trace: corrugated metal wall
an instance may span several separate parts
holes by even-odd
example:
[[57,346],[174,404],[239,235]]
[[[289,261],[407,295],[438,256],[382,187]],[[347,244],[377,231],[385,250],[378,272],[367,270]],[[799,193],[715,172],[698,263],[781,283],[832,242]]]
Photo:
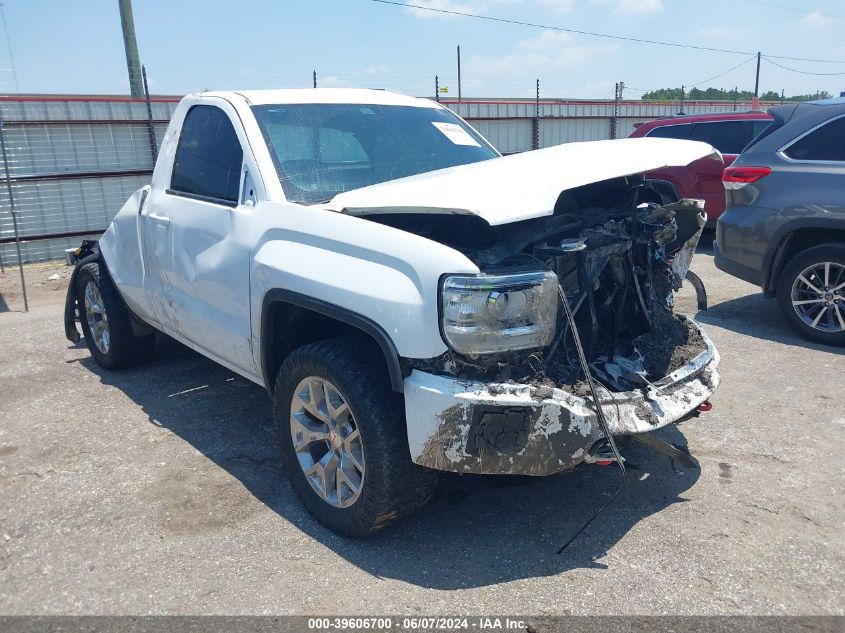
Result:
[[532,149],[532,119],[506,119],[502,120],[488,119],[476,119],[468,121],[480,134],[492,142],[499,151],[505,154],[527,151]]
[[[572,142],[610,139],[614,114],[614,102],[542,101],[538,104],[532,101],[485,101],[481,102],[443,102],[451,109],[470,123],[502,153],[511,153],[533,149],[533,126],[539,109],[539,148]],[[621,102],[616,120],[617,128],[616,138],[625,138],[633,132],[635,125],[658,117],[671,116],[678,112],[678,103],[657,103]],[[705,102],[686,102],[683,111],[688,114],[699,114],[749,110],[750,103]]]
[[[10,172],[25,262],[61,258],[64,249],[78,245],[81,239],[103,230],[131,193],[149,182],[153,164],[146,102],[122,98],[94,97],[34,97],[0,96],[0,114],[3,118]],[[537,121],[538,104],[532,101],[487,101],[447,103],[504,154],[525,151],[534,148],[534,129],[537,124],[539,147],[610,138],[615,105],[611,102],[540,101]],[[622,102],[617,119],[617,138],[628,137],[636,123],[677,113],[677,104]],[[4,182],[0,187],[0,256],[7,265],[16,261],[8,193]],[[160,99],[152,102],[155,137],[159,143],[178,100]],[[683,109],[689,114],[749,109],[749,104],[689,102]]]
[[[25,261],[36,261],[63,257],[63,249],[78,245],[87,232],[96,236],[108,223],[132,192],[150,181],[153,163],[146,102],[126,99],[93,97],[65,98],[37,98],[3,97],[0,101],[8,161],[19,231],[23,239],[22,256]],[[13,225],[7,188],[4,180],[0,185],[0,256],[6,264],[16,261]],[[158,144],[176,104],[175,99],[152,102],[155,137]],[[34,238],[69,234],[73,237]]]

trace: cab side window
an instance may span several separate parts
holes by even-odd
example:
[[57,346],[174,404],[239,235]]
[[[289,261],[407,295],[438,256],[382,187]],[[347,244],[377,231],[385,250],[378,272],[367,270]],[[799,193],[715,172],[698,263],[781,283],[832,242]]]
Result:
[[182,129],[171,178],[170,191],[232,204],[236,204],[238,199],[243,152],[234,128],[228,116],[219,107],[207,105],[192,106],[187,114]]
[[687,124],[675,124],[656,127],[646,134],[650,137],[681,139],[688,139],[689,137],[691,125]]
[[818,161],[834,161],[841,162],[845,161],[845,115],[827,123],[793,143],[783,152],[787,157],[797,160]]
[[754,122],[750,120],[738,120],[736,121],[725,121],[701,123],[694,125],[690,139],[704,142],[709,144],[724,154],[740,154],[744,148],[753,139]]

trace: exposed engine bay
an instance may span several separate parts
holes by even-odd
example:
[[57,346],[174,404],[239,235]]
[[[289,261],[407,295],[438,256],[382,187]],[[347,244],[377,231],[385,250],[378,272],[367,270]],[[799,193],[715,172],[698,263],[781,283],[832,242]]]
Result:
[[[464,253],[486,274],[544,270],[553,272],[571,307],[593,375],[614,392],[647,387],[685,365],[707,347],[698,330],[690,321],[673,313],[672,293],[681,288],[706,219],[700,202],[691,200],[669,201],[664,190],[636,175],[582,186],[562,193],[551,216],[492,227],[474,215],[369,215],[370,220],[386,224],[444,243]],[[586,396],[583,372],[574,353],[572,331],[559,308],[553,336],[548,337],[549,344],[538,349],[479,355],[450,351],[439,357],[420,362],[413,367],[428,372],[473,381],[530,384],[539,387],[558,388]]]

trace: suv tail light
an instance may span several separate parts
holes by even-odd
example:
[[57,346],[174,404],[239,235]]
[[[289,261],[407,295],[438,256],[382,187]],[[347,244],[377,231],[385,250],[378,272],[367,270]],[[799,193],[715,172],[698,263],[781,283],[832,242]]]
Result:
[[758,167],[730,166],[724,169],[722,179],[725,189],[730,190],[737,190],[742,188],[763,178],[771,173],[772,169],[768,167]]

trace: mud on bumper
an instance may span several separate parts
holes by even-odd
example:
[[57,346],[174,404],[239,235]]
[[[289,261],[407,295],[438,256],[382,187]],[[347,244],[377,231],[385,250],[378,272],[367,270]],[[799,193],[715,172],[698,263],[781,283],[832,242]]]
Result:
[[[414,370],[405,380],[404,389],[409,447],[413,462],[433,469],[463,473],[494,474],[548,475],[571,468],[582,462],[594,444],[605,437],[598,424],[592,399],[578,396],[563,390],[522,384],[496,384],[461,380]],[[604,413],[614,436],[648,432],[678,421],[693,412],[714,393],[720,381],[718,371],[719,355],[708,336],[701,332],[707,348],[686,364],[647,389],[612,393],[602,386],[598,386]]]

